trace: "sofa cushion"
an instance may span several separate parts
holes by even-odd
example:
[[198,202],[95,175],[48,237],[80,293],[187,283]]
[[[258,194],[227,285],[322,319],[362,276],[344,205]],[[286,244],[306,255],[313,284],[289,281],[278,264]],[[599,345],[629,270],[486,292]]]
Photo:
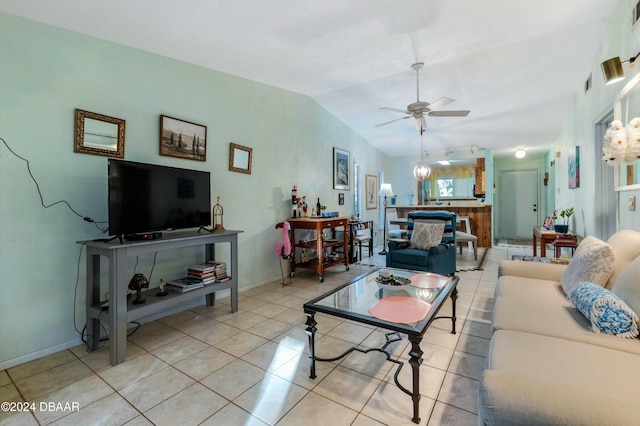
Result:
[[604,287],[613,271],[614,265],[614,255],[611,246],[605,242],[593,236],[589,236],[580,242],[571,261],[564,272],[561,279],[562,287],[567,297],[569,297],[574,287],[580,282],[585,281],[594,283]]
[[625,351],[640,355],[640,339],[623,339],[611,335],[594,333],[590,329],[591,324],[571,303],[558,288],[558,294],[554,296],[552,292],[548,293],[550,299],[518,297],[500,297],[495,300],[492,326],[494,331],[503,330],[509,330],[549,336]]
[[410,242],[412,248],[427,250],[431,247],[439,245],[442,239],[443,233],[445,227],[445,223],[415,223]]
[[587,282],[582,282],[575,286],[570,296],[571,301],[575,306],[591,323],[591,329],[595,332],[615,335],[619,337],[633,338],[638,336],[638,329],[637,325],[638,317],[626,304],[623,300],[608,290],[595,284]]
[[633,311],[637,313],[640,312],[640,257],[638,257],[622,270],[618,276],[612,289],[612,292],[622,299]]
[[[610,397],[637,407],[638,384],[640,380],[640,371],[637,367],[640,357],[631,353],[558,338],[511,331],[498,331],[493,335],[486,363],[488,369],[519,374],[545,380],[562,385],[568,384],[604,397]],[[522,396],[526,396],[527,388],[520,390]]]
[[607,242],[613,249],[615,259],[613,272],[605,288],[611,289],[617,280],[619,274],[623,271],[625,267],[635,259],[640,256],[640,232],[626,229],[617,232],[608,239]]

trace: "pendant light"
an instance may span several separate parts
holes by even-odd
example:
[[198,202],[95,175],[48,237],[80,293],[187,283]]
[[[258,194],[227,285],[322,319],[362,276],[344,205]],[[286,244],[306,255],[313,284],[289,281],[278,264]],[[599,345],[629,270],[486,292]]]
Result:
[[413,173],[415,179],[421,182],[427,180],[431,174],[431,170],[429,166],[424,163],[424,157],[423,138],[424,128],[420,128],[421,150],[421,159],[414,168]]

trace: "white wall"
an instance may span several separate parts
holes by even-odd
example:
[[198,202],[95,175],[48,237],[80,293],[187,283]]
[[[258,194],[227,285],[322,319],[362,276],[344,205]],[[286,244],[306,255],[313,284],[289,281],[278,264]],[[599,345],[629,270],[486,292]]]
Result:
[[[635,56],[640,48],[640,24],[631,29],[631,12],[637,0],[620,0],[606,28],[591,65],[590,69],[586,70],[582,80],[575,82],[576,96],[565,121],[565,125],[554,142],[555,146],[553,152],[559,151],[561,156],[556,163],[555,174],[556,187],[555,200],[556,205],[565,207],[574,206],[576,211],[574,218],[576,232],[583,236],[596,233],[596,217],[593,210],[601,194],[595,193],[594,169],[597,165],[594,159],[601,157],[595,146],[595,125],[605,114],[613,109],[613,100],[618,92],[625,86],[623,82],[605,86],[600,67],[600,63],[611,57],[619,56],[624,59]],[[567,162],[567,155],[574,150],[576,145],[581,147],[581,181],[580,188],[568,189]],[[630,68],[624,64],[627,81],[638,72],[638,67]],[[591,72],[593,85],[589,92],[584,93],[584,83]],[[636,223],[624,222],[635,229],[639,229]]]
[[[332,190],[332,147],[343,148],[362,161],[368,173],[384,166],[385,158],[368,143],[308,97],[184,63],[6,15],[0,13],[0,135],[18,155],[28,159],[46,203],[65,199],[82,215],[101,221],[107,220],[107,158],[73,153],[74,108],[78,108],[126,120],[125,159],[208,171],[212,173],[212,201],[220,196],[226,228],[244,230],[239,239],[240,272],[239,283],[242,288],[280,276],[280,268],[273,247],[283,234],[273,226],[290,215],[290,191],[293,184],[314,203],[318,196],[328,209],[350,215],[353,211],[353,191]],[[104,237],[93,225],[72,214],[63,203],[44,210],[24,163],[0,143],[0,266],[3,294],[0,298],[0,369],[80,343],[75,327],[84,327],[84,256],[76,241]],[[203,163],[159,155],[159,117],[161,113],[207,126],[207,161]],[[203,258],[201,250],[159,253],[153,276],[154,281],[180,276],[189,263]],[[229,142],[253,148],[252,175],[228,171]],[[154,256],[140,257],[137,272],[150,273]],[[345,192],[345,206],[338,206],[338,192]]]

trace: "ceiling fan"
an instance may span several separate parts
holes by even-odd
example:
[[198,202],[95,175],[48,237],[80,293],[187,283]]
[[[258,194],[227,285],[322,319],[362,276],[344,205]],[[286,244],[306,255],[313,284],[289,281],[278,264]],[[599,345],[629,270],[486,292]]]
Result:
[[415,118],[416,128],[422,132],[426,127],[425,115],[436,117],[464,117],[469,114],[470,110],[452,110],[438,111],[438,109],[450,103],[454,102],[454,99],[447,97],[443,97],[431,103],[419,100],[419,72],[425,64],[421,62],[416,62],[411,67],[416,73],[416,88],[417,98],[416,102],[409,104],[405,110],[388,107],[383,107],[379,109],[407,114],[407,116],[396,119],[376,125],[375,127],[386,125],[401,120],[411,118]]

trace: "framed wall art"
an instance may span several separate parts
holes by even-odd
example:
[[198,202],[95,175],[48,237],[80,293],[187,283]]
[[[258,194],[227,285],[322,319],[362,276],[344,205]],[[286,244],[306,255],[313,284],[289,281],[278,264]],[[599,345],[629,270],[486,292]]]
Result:
[[163,115],[160,115],[160,155],[162,155],[201,161],[206,161],[206,136],[207,130],[206,126]]
[[333,188],[337,190],[349,190],[350,178],[350,156],[349,152],[338,148],[333,148]]
[[377,175],[367,174],[365,183],[366,199],[366,210],[374,209],[378,209],[378,179]]
[[75,123],[74,152],[118,158],[124,158],[125,124],[125,120],[83,110],[75,109]]
[[239,145],[234,143],[230,143],[229,160],[229,170],[241,173],[251,174],[252,160],[252,148],[247,147]]

